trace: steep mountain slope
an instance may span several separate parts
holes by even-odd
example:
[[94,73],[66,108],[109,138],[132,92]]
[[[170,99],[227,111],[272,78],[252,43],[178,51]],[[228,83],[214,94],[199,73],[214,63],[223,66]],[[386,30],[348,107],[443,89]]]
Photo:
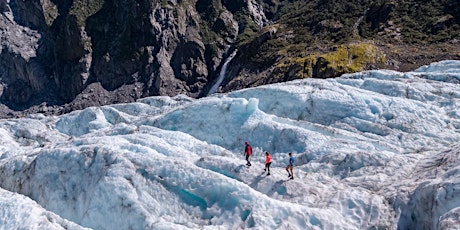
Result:
[[[413,70],[419,66],[436,60],[460,58],[459,38],[460,34],[460,2],[447,0],[439,1],[365,1],[361,0],[339,1],[315,0],[317,1],[282,1],[273,20],[275,23],[262,29],[257,35],[259,39],[251,39],[249,45],[243,45],[242,59],[251,60],[244,62],[239,62],[240,68],[231,72],[240,78],[230,80],[225,90],[231,90],[235,88],[268,83],[307,77],[315,77],[324,78],[340,76],[341,74],[370,69],[384,68],[405,71]],[[253,79],[247,82],[247,78]]]
[[118,0],[113,1],[65,0],[0,0],[0,96],[1,108],[0,117],[20,116],[25,113],[40,112],[50,114],[59,114],[94,105],[133,101],[138,98],[148,96],[185,94],[192,97],[204,97],[213,85],[226,58],[236,49],[237,53],[228,66],[227,74],[220,88],[222,92],[270,83],[308,77],[326,78],[367,69],[387,68],[405,71],[434,61],[460,58],[459,38],[460,24],[460,4],[457,0],[425,1],[373,1],[367,0],[335,1],[320,0],[308,1],[280,0],[182,0],[157,1],[141,0],[136,1]]

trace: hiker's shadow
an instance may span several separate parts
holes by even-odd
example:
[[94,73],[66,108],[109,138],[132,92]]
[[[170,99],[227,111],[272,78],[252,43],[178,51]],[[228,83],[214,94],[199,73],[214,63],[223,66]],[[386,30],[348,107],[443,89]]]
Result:
[[283,180],[278,180],[280,181],[275,182],[272,187],[268,192],[267,195],[270,197],[275,194],[275,192],[279,195],[286,195],[287,190],[285,184],[283,184],[287,181]]
[[236,167],[232,170],[234,171],[232,172],[239,173],[244,169],[248,169],[250,168],[246,165],[240,165]]
[[253,181],[250,185],[251,188],[256,188],[261,180],[264,178],[262,175],[257,175],[259,176],[255,177]]
[[238,166],[232,170],[236,173],[240,173],[240,172],[244,167],[244,165],[240,165]]

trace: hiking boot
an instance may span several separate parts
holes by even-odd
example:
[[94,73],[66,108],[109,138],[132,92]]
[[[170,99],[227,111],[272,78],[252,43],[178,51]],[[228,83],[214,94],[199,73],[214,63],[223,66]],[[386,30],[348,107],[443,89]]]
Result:
[[289,174],[288,177],[291,177],[293,175]]
[[270,171],[269,173],[268,171],[267,176],[270,175]]

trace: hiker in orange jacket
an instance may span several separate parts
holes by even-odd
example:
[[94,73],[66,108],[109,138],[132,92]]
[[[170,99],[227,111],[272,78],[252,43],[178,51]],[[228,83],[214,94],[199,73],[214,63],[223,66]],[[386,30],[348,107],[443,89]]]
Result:
[[270,175],[270,166],[272,162],[272,158],[271,154],[267,151],[266,153],[265,151],[266,157],[265,163],[265,167],[264,171],[268,171],[267,176]]

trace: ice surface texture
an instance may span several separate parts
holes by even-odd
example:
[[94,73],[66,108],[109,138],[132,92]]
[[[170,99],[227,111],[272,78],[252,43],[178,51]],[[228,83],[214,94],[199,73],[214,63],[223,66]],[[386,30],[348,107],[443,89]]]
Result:
[[[20,119],[0,120],[0,216],[0,229],[82,229],[245,229],[433,229],[459,228],[460,204],[460,83],[460,61],[443,61],[405,73],[384,70],[363,72],[334,79],[308,79],[258,87],[197,99],[184,96],[144,98],[135,103],[90,108],[57,117],[34,115]],[[296,160],[294,180],[287,180],[287,152],[292,152]],[[265,150],[273,154],[272,173],[268,178],[263,174]],[[246,167],[243,153],[245,140],[254,147],[251,167]]]

